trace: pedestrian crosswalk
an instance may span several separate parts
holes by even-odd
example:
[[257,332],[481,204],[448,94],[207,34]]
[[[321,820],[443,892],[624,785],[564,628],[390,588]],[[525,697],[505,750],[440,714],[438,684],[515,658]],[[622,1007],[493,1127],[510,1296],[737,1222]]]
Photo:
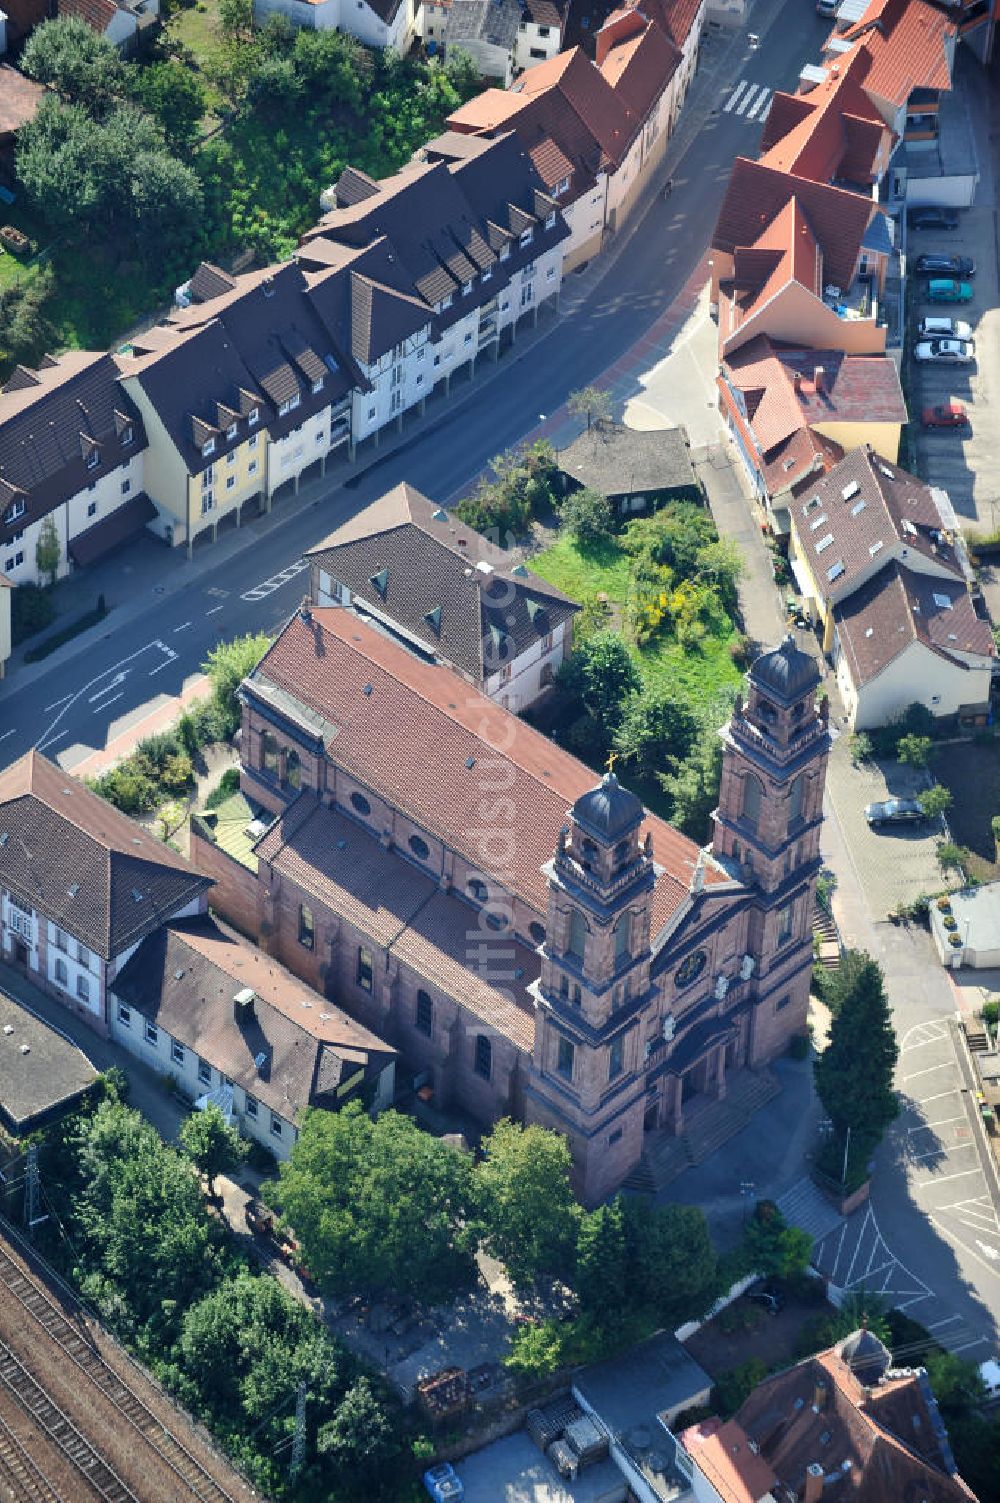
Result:
[[762,120],[766,115],[773,92],[770,87],[743,80],[732,91],[722,105],[723,112],[738,115],[747,120]]

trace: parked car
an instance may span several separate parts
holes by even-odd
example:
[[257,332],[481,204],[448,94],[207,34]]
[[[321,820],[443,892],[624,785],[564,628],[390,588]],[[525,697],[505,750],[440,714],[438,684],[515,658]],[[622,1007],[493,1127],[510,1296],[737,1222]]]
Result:
[[818,16],[827,19],[831,19],[836,16],[840,0],[816,0],[815,10]]
[[771,1286],[765,1286],[758,1289],[751,1290],[747,1296],[749,1300],[762,1306],[772,1315],[777,1315],[783,1307],[785,1301],[779,1291]]
[[972,327],[968,322],[944,316],[927,316],[920,320],[918,327],[918,333],[921,338],[948,338],[966,341],[972,341]]
[[922,415],[922,425],[926,428],[963,428],[968,426],[969,420],[965,407],[959,402],[950,402],[929,407],[924,409]]
[[970,283],[948,278],[934,278],[929,281],[926,296],[928,301],[935,302],[951,302],[960,303],[971,302],[973,297],[973,290]]
[[987,1401],[991,1402],[1000,1399],[1000,1362],[992,1358],[982,1362],[979,1366],[979,1376],[986,1389]]
[[908,226],[913,229],[931,229],[954,230],[958,227],[958,214],[955,209],[942,206],[928,205],[911,209],[907,215]]
[[431,1498],[437,1503],[459,1503],[464,1497],[464,1486],[449,1462],[442,1462],[425,1472],[423,1478],[424,1485]]
[[924,254],[917,257],[915,268],[916,274],[935,276],[941,275],[965,278],[975,276],[975,263],[970,257],[942,254],[934,254]]
[[869,804],[864,811],[865,817],[870,826],[876,827],[888,824],[909,824],[922,822],[925,818],[924,811],[918,801],[905,799],[891,799],[886,801]]
[[918,343],[914,350],[914,358],[919,362],[963,364],[968,364],[975,358],[975,343],[949,339],[936,339]]

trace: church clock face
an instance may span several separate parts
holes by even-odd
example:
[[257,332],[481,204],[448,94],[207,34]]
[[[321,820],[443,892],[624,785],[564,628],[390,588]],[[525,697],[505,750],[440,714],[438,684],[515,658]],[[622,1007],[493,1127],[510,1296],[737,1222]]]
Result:
[[707,962],[707,952],[702,949],[692,953],[685,958],[675,972],[675,984],[679,989],[687,987],[695,981],[703,972]]

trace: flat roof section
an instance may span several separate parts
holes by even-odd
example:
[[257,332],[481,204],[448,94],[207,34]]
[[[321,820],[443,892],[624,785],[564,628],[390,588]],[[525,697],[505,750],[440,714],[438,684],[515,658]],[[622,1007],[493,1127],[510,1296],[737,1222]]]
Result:
[[68,1110],[97,1080],[98,1072],[77,1046],[0,990],[0,1119],[8,1130],[19,1137]]

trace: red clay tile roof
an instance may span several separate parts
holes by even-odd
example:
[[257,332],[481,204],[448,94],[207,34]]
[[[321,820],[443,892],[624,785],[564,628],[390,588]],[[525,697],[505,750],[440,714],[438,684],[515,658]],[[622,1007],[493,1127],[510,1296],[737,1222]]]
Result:
[[879,212],[869,199],[860,194],[794,175],[739,156],[734,163],[712,240],[713,248],[732,255],[738,246],[752,246],[791,198],[795,196],[824,256],[824,282],[849,288],[853,279],[862,240],[874,213]]
[[[873,355],[869,356],[848,355],[838,350],[807,350],[776,347],[777,358],[792,378],[799,377],[796,395],[805,420],[811,424],[826,422],[853,422],[906,423],[907,411],[896,365],[888,356]],[[814,374],[821,366],[823,371],[821,391],[814,386]]]
[[[913,1376],[890,1381],[884,1386],[898,1390],[896,1411],[910,1420],[903,1439],[880,1425],[877,1414],[881,1404],[873,1401],[836,1352],[829,1350],[763,1381],[738,1410],[735,1420],[755,1443],[783,1486],[802,1498],[807,1466],[818,1461],[826,1473],[838,1472],[837,1496],[841,1503],[897,1503],[911,1499],[924,1503],[969,1503],[973,1496],[960,1477],[946,1473],[936,1441],[936,1405],[928,1401],[921,1381]],[[818,1384],[826,1390],[822,1406],[813,1407]]]
[[105,33],[117,15],[118,7],[113,0],[58,0],[58,13],[60,17],[74,17],[83,21],[93,30],[101,36]]
[[678,49],[682,50],[705,0],[625,0],[625,8],[638,10],[670,39]]
[[600,65],[600,71],[637,120],[644,121],[680,64],[681,54],[674,44],[651,22],[639,34],[620,41],[611,46]]
[[[308,623],[296,613],[247,682],[251,691],[257,679],[275,685],[338,728],[326,747],[331,759],[453,849],[477,864],[485,859],[477,833],[482,822],[483,776],[479,764],[510,764],[508,798],[514,809],[511,865],[496,874],[501,884],[543,916],[547,907],[547,880],[540,868],[551,859],[570,804],[595,785],[595,774],[557,745],[506,710],[487,699],[449,669],[426,663],[341,608],[314,609]],[[699,852],[695,844],[653,815],[644,827],[652,832],[656,862],[664,869],[655,889],[653,929],[655,934],[683,902]],[[707,881],[727,880],[709,863]]]
[[714,1416],[682,1431],[678,1438],[684,1448],[715,1490],[723,1503],[758,1503],[772,1492],[777,1482],[774,1471],[761,1455],[751,1450],[748,1435],[735,1420],[722,1421]]
[[863,86],[873,60],[866,46],[858,46],[842,64],[830,65],[825,81],[804,96],[775,93],[762,138],[761,162],[770,167],[823,183],[838,179],[866,184],[874,179],[876,159],[884,138],[891,139],[892,134],[869,99]]
[[974,655],[984,659],[995,655],[990,625],[977,615],[964,581],[918,574],[894,562],[835,607],[834,615],[841,644],[847,655],[855,684],[867,684],[914,641],[920,642],[954,664],[960,671],[968,666],[956,654]]
[[0,137],[11,135],[34,118],[40,102],[46,91],[44,86],[29,79],[6,63],[0,63]]
[[760,449],[765,454],[805,425],[792,380],[779,360],[774,347],[766,336],[759,335],[734,353],[722,364],[731,384],[743,393],[749,421]]
[[866,92],[901,108],[915,89],[949,90],[952,84],[946,42],[957,34],[957,23],[942,10],[924,0],[872,0],[859,22],[842,34],[847,41],[862,37],[873,61],[863,84]]
[[644,122],[638,119],[580,48],[576,46],[530,68],[518,78],[510,91],[512,95],[527,98],[535,96],[555,87],[571,106],[600,146],[607,160],[617,165],[623,158],[637,131]]

